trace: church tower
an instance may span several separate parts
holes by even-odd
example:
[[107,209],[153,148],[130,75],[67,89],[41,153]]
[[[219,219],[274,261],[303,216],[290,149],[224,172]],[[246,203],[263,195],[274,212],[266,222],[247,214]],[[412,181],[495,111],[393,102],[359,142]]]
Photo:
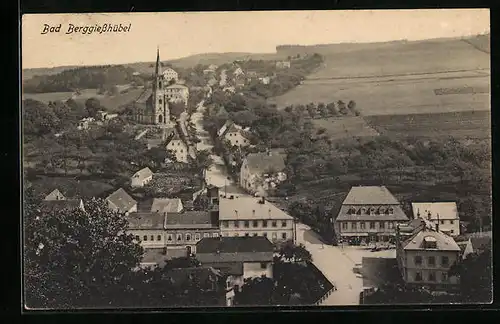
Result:
[[154,115],[154,124],[170,124],[170,113],[166,96],[165,95],[165,87],[167,86],[162,73],[159,52],[159,47],[157,50],[157,56],[154,76],[153,79],[153,96],[152,100]]

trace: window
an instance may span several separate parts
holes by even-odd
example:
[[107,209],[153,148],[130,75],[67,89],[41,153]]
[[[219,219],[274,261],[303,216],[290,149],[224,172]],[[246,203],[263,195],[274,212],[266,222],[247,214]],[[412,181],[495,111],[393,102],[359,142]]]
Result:
[[370,222],[370,229],[375,229],[375,222]]
[[154,241],[154,235],[151,235],[150,238],[151,241]]
[[277,239],[277,233],[276,232],[272,232],[272,239]]
[[245,233],[245,237],[249,237],[249,233]]
[[213,237],[219,237],[219,234],[217,233],[213,233]]
[[452,228],[450,231],[450,234],[454,234],[454,230]]
[[450,220],[450,224],[454,224],[454,220]]
[[267,264],[263,262],[261,263],[260,264],[261,269],[266,269],[267,268]]
[[448,280],[448,276],[446,272],[442,272],[441,275],[441,281],[443,282],[447,282]]
[[204,232],[203,237],[206,238],[210,237],[210,233],[205,233]]
[[379,225],[380,229],[384,229],[385,227],[385,223],[383,222],[379,222]]
[[435,273],[433,272],[429,272],[428,279],[430,281],[434,282],[436,279]]
[[172,235],[169,234],[167,237],[168,242],[169,241],[172,241]]
[[342,229],[346,230],[348,226],[347,222],[342,222]]
[[430,266],[435,266],[435,257],[433,256],[429,256],[428,258],[428,262]]
[[282,239],[285,239],[283,240],[287,239],[287,233],[283,232],[282,235]]
[[199,233],[196,233],[195,236],[195,240],[200,240],[201,238]]
[[253,233],[254,238],[255,237],[259,235],[257,233]]
[[240,141],[236,140],[236,144],[240,143],[238,142]]
[[422,257],[420,256],[415,256],[414,262],[415,260],[415,265],[422,265]]
[[354,230],[358,229],[357,228],[357,223],[356,222],[352,222],[351,224],[351,228]]
[[183,153],[183,149],[181,149],[180,152]]
[[228,221],[222,221],[222,226],[227,228],[228,226]]
[[147,241],[147,235],[144,235],[143,238],[144,241]]
[[158,235],[157,237],[157,241],[161,241],[161,235]]
[[388,222],[388,227],[389,229],[393,229],[394,227],[394,223],[392,222]]
[[177,236],[177,241],[182,241],[182,236],[183,235],[179,234]]
[[159,99],[159,104],[162,104],[162,99]]
[[249,221],[244,221],[244,227],[247,228],[249,227]]
[[140,238],[137,234],[135,237],[136,242],[137,241],[141,240],[140,239]]
[[263,227],[267,227],[267,222],[265,219],[263,222]]
[[440,222],[443,226],[444,224],[444,220],[441,220]]
[[234,227],[239,228],[239,221],[234,221]]
[[365,229],[365,224],[366,226],[365,222],[360,222],[360,229]]
[[277,227],[277,221],[272,221],[272,227]]
[[267,238],[268,235],[266,231],[265,233],[264,231],[263,236]]
[[415,275],[415,281],[422,281],[422,277],[421,272],[416,272]]
[[442,266],[446,267],[447,266],[449,265],[449,257],[447,256],[442,256],[441,261]]
[[253,223],[253,227],[255,227],[253,228],[258,227],[258,221],[254,220]]
[[287,222],[286,221],[282,221],[282,227],[286,227],[287,226]]

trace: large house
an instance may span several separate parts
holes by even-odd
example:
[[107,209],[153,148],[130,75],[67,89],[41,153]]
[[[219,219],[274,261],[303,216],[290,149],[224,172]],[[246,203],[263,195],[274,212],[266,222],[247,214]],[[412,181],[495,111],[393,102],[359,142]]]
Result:
[[269,278],[273,278],[273,246],[268,240],[263,237],[221,237],[219,238],[203,238],[197,245],[197,252],[196,257],[202,265],[212,267],[218,270],[227,277],[226,285],[226,289],[227,306],[232,306],[234,301],[234,295],[244,283],[244,279],[265,276]]
[[166,241],[164,227],[165,214],[161,213],[145,212],[132,212],[125,216],[128,222],[128,232],[134,236],[136,241],[140,243],[143,248],[162,248],[166,246]]
[[248,128],[244,129],[244,128],[236,124],[231,121],[227,121],[221,128],[218,132],[218,136],[229,142],[231,146],[236,146],[240,147],[249,146],[250,144],[251,133],[250,133]]
[[412,203],[412,210],[415,218],[422,218],[430,221],[435,224],[439,224],[440,231],[455,238],[460,234],[460,220],[456,203],[454,202],[419,202],[417,203]]
[[269,202],[264,198],[258,198],[245,195],[232,194],[230,195],[221,195],[219,201],[219,218],[221,234],[224,237],[254,237],[258,236],[266,238],[272,242],[279,242],[291,240],[295,240],[295,223],[293,217],[289,215]]
[[65,200],[66,198],[57,188],[55,189],[47,195],[45,196],[44,200],[48,201],[57,200]]
[[176,83],[179,81],[178,73],[170,67],[167,67],[163,72],[162,74],[164,79],[167,83],[170,83],[172,81]]
[[439,230],[439,225],[436,225],[422,218],[419,225],[413,228],[412,233],[408,236],[400,236],[400,230],[398,225],[396,237],[396,246],[397,262],[404,282],[410,286],[427,287],[433,290],[440,290],[457,289],[460,279],[456,276],[449,276],[449,270],[455,263],[459,262],[461,250],[453,238],[445,234]]
[[188,254],[196,253],[196,243],[200,241],[202,238],[217,237],[220,235],[220,231],[218,227],[218,215],[216,211],[184,211],[186,212],[176,213],[177,212],[166,213],[164,224],[166,238],[165,243],[167,250],[172,249],[179,249],[186,250]]
[[122,188],[120,188],[114,192],[107,197],[106,200],[110,209],[119,213],[127,214],[137,211],[137,202]]
[[161,70],[161,64],[158,49],[157,56],[154,75],[153,74],[152,88],[146,88],[134,102],[134,109],[133,118],[136,122],[144,124],[172,125],[170,110],[168,102],[169,99],[166,90],[171,80],[167,80]]
[[356,244],[374,242],[383,242],[392,241],[396,233],[396,224],[409,221],[398,201],[389,191],[385,186],[360,186],[358,187],[352,187],[340,208],[338,215],[334,221],[334,225],[337,237],[349,244]]
[[183,205],[181,199],[177,198],[154,198],[153,201],[151,208],[151,212],[168,213],[179,213],[183,211]]
[[171,151],[175,156],[177,161],[180,162],[184,163],[188,163],[189,149],[189,148],[185,142],[184,142],[180,136],[178,131],[175,131],[173,136],[172,136],[167,140],[168,142],[166,148],[166,149]]
[[275,188],[280,182],[284,181],[287,177],[285,171],[285,155],[283,154],[271,152],[261,152],[248,154],[241,165],[240,176],[240,184],[242,188],[257,196],[267,196],[270,190]]
[[145,167],[134,174],[131,179],[131,186],[134,187],[143,187],[152,180],[153,176],[153,172],[147,167]]
[[187,86],[180,84],[173,84],[165,88],[165,95],[168,100],[174,102],[182,102],[186,104],[187,104],[189,96],[189,89]]

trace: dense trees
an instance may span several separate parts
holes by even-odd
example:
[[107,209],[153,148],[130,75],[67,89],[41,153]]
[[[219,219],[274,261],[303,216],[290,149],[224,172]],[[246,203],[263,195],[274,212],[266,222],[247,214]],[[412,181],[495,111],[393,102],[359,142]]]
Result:
[[121,65],[114,65],[112,66],[105,66],[83,67],[65,70],[59,73],[52,75],[35,76],[31,79],[25,81],[23,85],[23,92],[28,93],[61,92],[75,91],[79,89],[103,89],[112,91],[112,86],[119,84],[126,84],[137,81],[138,77],[133,75],[134,71],[132,68],[125,67]]
[[58,130],[60,128],[61,122],[52,108],[41,102],[32,99],[28,99],[23,101],[23,130],[25,134],[32,135],[42,136]]
[[26,306],[30,308],[55,308],[102,307],[115,306],[121,295],[127,293],[127,274],[139,263],[142,253],[142,248],[134,242],[131,235],[124,234],[127,226],[126,220],[119,214],[110,211],[104,201],[96,199],[88,201],[85,206],[86,212],[70,210],[52,211],[41,209],[36,201],[28,195],[24,208],[24,277]]

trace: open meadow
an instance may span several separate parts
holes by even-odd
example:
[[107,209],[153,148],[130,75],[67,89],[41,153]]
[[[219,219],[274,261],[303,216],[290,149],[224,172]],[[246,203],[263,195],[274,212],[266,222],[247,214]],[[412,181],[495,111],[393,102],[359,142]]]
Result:
[[490,59],[489,55],[464,41],[451,39],[412,42],[398,42],[352,46],[345,45],[319,46],[317,50],[324,58],[323,66],[307,78],[302,84],[281,96],[270,99],[270,103],[275,103],[278,107],[311,102],[322,102],[327,103],[339,100],[354,100],[363,115],[383,115],[464,111],[490,110]]
[[379,134],[376,130],[368,125],[364,119],[360,116],[344,116],[342,117],[334,117],[317,119],[311,120],[314,126],[319,129],[325,129],[325,133],[333,140],[348,137],[363,137],[378,136]]

